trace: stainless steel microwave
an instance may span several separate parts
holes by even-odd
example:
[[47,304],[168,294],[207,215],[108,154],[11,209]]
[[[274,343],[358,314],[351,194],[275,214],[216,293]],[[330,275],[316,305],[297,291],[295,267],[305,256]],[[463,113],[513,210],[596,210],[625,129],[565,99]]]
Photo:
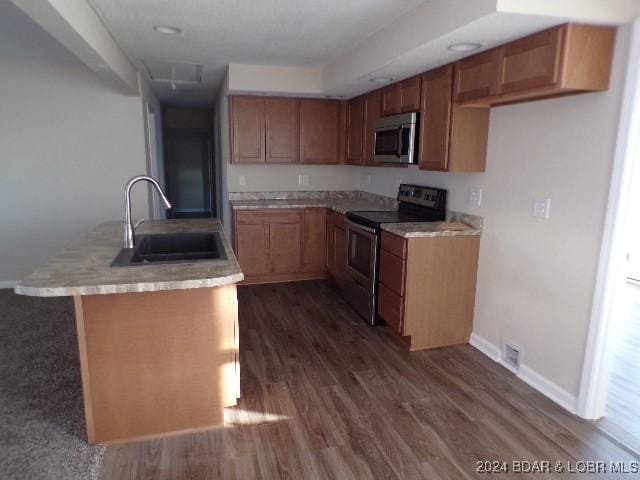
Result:
[[416,163],[417,135],[418,129],[418,113],[408,113],[380,118],[376,123],[375,129],[374,158],[376,162],[385,163],[402,163],[411,164]]

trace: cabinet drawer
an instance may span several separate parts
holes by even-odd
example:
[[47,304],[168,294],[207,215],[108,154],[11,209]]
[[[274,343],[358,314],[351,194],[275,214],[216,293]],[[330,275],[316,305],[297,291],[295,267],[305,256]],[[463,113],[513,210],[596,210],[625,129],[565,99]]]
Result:
[[247,224],[254,224],[258,225],[262,224],[283,223],[301,223],[301,213],[299,209],[264,209],[262,210],[256,210],[236,211],[236,220],[238,225]]
[[385,250],[381,250],[380,257],[380,269],[379,278],[380,282],[400,296],[404,296],[405,278],[405,260],[402,259],[390,253]]
[[387,325],[399,333],[403,334],[403,322],[404,312],[403,297],[396,294],[388,288],[381,284],[379,285],[378,300],[378,315],[386,321]]
[[381,237],[381,248],[401,258],[406,258],[406,240],[402,238],[392,234],[383,231]]

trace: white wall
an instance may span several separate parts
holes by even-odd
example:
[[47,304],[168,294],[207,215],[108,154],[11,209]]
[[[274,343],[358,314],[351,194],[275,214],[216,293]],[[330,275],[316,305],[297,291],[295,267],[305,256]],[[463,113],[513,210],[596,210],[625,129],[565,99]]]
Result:
[[[407,170],[367,168],[361,172],[361,188],[378,194],[395,195],[397,180],[447,188],[450,194],[449,209],[481,215],[485,221],[481,245],[474,327],[474,332],[500,348],[506,338],[524,348],[524,364],[571,394],[576,396],[578,391],[592,299],[620,107],[629,35],[628,27],[623,27],[618,36],[610,91],[521,104],[492,109],[486,173],[480,174],[453,174],[418,171],[415,166]],[[534,197],[551,198],[550,219],[545,221],[530,216]],[[483,204],[479,209],[466,203],[470,186],[483,187]]]
[[[101,222],[123,219],[123,186],[130,177],[146,171],[141,97],[118,94],[83,65],[62,65],[3,58],[0,62],[0,160],[2,174],[0,178],[0,282],[19,280]],[[139,218],[148,215],[148,205],[145,187],[137,186],[134,193],[134,217]]]

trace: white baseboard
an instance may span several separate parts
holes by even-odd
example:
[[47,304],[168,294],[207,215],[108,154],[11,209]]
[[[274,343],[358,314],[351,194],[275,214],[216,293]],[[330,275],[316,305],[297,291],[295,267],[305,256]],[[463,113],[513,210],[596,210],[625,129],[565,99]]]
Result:
[[526,365],[522,364],[518,373],[511,367],[502,361],[501,350],[495,345],[479,335],[472,333],[470,340],[471,345],[491,359],[514,373],[520,379],[574,415],[577,410],[577,397],[562,388]]
[[501,351],[493,344],[482,337],[474,333],[472,333],[470,337],[470,344],[478,350],[497,363],[501,363]]
[[9,288],[13,289],[20,282],[17,280],[0,280],[0,289],[9,289]]

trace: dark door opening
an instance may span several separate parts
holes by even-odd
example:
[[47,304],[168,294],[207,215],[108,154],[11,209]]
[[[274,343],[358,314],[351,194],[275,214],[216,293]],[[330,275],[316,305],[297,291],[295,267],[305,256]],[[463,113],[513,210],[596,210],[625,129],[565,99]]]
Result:
[[165,179],[168,196],[174,207],[167,212],[168,218],[199,218],[216,216],[215,193],[215,175],[213,157],[212,110],[199,110],[177,109],[165,109]]

